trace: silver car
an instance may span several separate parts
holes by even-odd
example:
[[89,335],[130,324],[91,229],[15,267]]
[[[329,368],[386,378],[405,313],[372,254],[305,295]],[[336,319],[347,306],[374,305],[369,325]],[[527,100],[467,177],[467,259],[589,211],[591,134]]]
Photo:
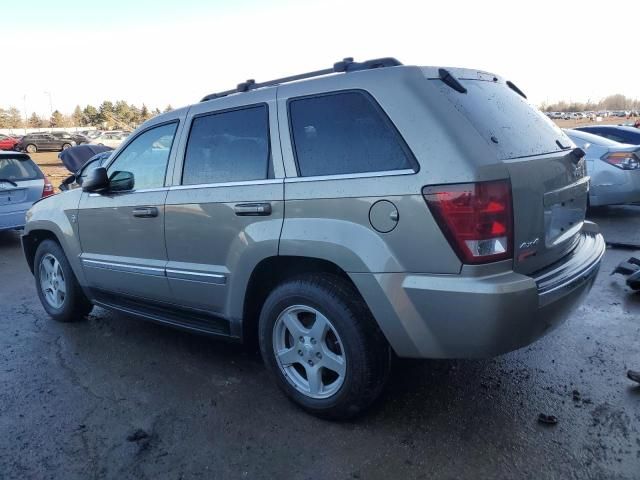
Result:
[[600,206],[640,202],[640,146],[620,143],[600,136],[577,130],[565,130],[565,132],[573,142],[586,152],[586,163],[587,173],[591,178],[589,197],[590,206]]
[[89,171],[81,187],[37,203],[29,212],[22,245],[45,310],[57,321],[81,320],[95,305],[191,331],[258,344],[269,372],[287,395],[306,410],[323,417],[346,418],[363,411],[382,392],[393,355],[418,358],[476,358],[496,355],[526,346],[560,324],[590,290],[606,246],[595,225],[584,220],[589,186],[581,151],[510,82],[481,70],[408,66],[389,58],[360,62],[348,58],[328,69],[262,83],[247,81],[232,90],[208,95],[199,103],[160,115],[144,123],[114,152],[105,165]]
[[27,154],[10,151],[0,151],[0,231],[5,230],[20,229],[24,227],[26,213],[35,201],[54,193],[53,186]]

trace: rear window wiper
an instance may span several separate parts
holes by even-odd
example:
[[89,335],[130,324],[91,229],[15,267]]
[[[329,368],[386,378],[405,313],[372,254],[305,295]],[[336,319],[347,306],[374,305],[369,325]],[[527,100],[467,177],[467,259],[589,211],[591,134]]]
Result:
[[447,69],[441,68],[438,71],[439,77],[444,83],[453,89],[461,93],[467,93],[467,90]]
[[0,178],[0,182],[4,182],[9,183],[16,187],[18,186],[18,184],[10,179]]
[[508,87],[525,99],[527,99],[527,97],[522,90],[519,89],[513,82],[509,81],[506,82],[506,83]]

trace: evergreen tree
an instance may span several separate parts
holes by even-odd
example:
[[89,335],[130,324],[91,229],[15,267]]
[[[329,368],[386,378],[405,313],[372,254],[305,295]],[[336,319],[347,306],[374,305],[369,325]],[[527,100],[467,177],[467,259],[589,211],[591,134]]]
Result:
[[86,125],[85,120],[81,107],[77,104],[72,115],[73,126],[84,126]]
[[60,111],[56,110],[52,113],[50,120],[50,127],[60,127],[64,126],[65,121],[64,117]]
[[33,128],[41,128],[45,126],[45,121],[34,112],[33,112],[28,121],[28,127]]

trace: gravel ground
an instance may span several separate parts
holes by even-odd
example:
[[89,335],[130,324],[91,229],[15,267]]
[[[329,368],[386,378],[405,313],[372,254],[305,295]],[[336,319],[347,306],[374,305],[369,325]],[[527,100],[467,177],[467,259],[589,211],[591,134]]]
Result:
[[[259,358],[242,347],[188,334],[96,309],[85,323],[59,324],[49,320],[38,302],[32,278],[23,259],[17,233],[0,234],[0,418],[0,479],[285,478],[289,479],[490,478],[637,479],[640,471],[640,388],[625,378],[626,368],[640,368],[640,296],[627,289],[622,278],[608,276],[616,264],[635,252],[629,250],[609,249],[591,295],[563,326],[528,348],[493,359],[478,361],[398,361],[382,399],[364,416],[348,423],[329,423],[307,415],[288,402],[267,377]],[[606,226],[612,231],[640,224],[640,209],[631,209]],[[537,420],[540,413],[557,416],[557,425],[541,425]]]

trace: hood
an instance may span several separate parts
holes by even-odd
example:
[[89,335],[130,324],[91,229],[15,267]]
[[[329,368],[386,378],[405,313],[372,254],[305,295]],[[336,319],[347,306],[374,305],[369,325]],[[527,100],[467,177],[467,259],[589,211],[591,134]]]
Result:
[[99,153],[113,150],[112,148],[103,145],[91,144],[84,144],[77,146],[71,147],[61,152],[58,156],[66,168],[72,173],[77,172],[90,158]]

